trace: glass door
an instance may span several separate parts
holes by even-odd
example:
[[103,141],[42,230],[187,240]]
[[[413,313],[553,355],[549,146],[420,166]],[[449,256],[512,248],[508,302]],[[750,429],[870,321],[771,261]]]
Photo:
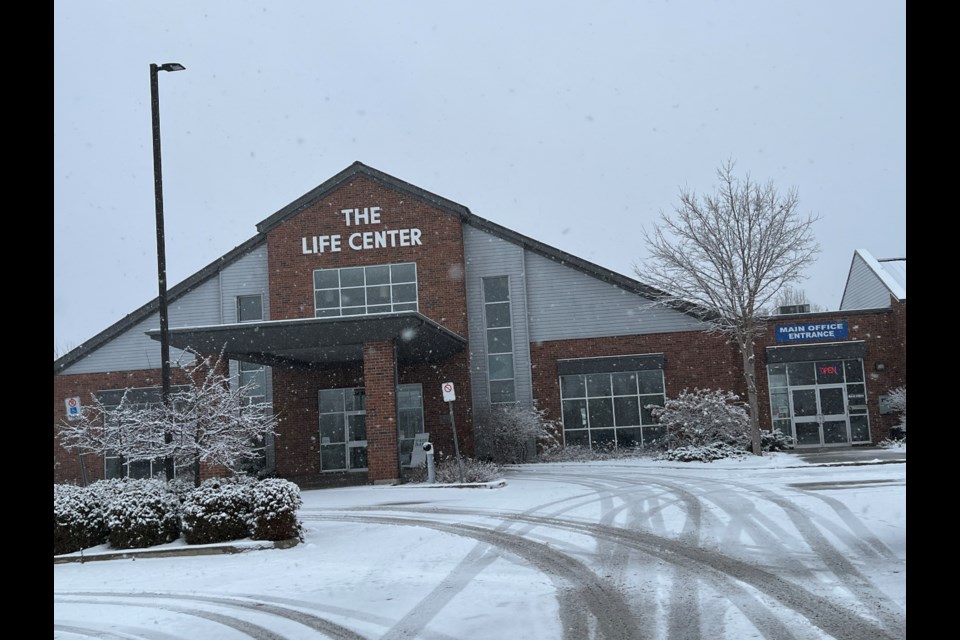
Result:
[[363,388],[347,388],[345,389],[326,389],[319,392],[320,445],[321,471],[361,471],[367,469],[367,447],[365,421],[365,394]]
[[793,420],[794,435],[797,446],[821,446],[843,444],[849,444],[850,440],[845,384],[790,388],[790,397]]

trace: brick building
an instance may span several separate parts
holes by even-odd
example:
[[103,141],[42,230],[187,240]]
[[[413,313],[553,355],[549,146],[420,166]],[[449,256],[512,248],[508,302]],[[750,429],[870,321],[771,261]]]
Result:
[[[453,451],[453,430],[440,386],[447,381],[455,384],[454,421],[462,451],[473,452],[473,415],[492,404],[514,402],[542,407],[562,422],[566,444],[631,446],[653,442],[661,432],[646,407],[687,388],[722,388],[744,393],[736,347],[708,333],[693,309],[653,304],[658,291],[472,214],[467,208],[357,162],[258,224],[256,235],[168,291],[171,362],[181,361],[191,352],[228,354],[232,375],[254,381],[278,418],[277,437],[266,443],[266,469],[302,484],[397,481],[410,463],[414,442],[425,433],[441,451]],[[798,435],[799,446],[848,446],[878,441],[890,425],[879,404],[884,391],[905,382],[905,260],[902,289],[877,296],[872,267],[858,252],[848,282],[847,307],[837,312],[776,317],[760,349],[762,425]],[[54,422],[66,419],[66,398],[108,397],[130,387],[145,397],[156,397],[160,376],[158,300],[153,300],[54,362]],[[84,460],[91,477],[157,473],[148,462],[131,469],[88,454]],[[74,481],[80,478],[79,455],[64,451],[54,437],[55,481]],[[181,371],[173,370],[173,385],[185,382]]]

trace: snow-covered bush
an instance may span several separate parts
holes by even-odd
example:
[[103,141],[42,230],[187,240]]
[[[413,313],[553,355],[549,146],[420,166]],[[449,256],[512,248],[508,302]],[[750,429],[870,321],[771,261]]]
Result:
[[581,445],[569,445],[564,447],[545,449],[538,455],[537,462],[547,463],[552,462],[578,462],[602,460],[609,460],[644,457],[650,457],[653,453],[648,449],[640,447],[622,447],[618,448],[608,447],[598,447],[594,449]]
[[[501,468],[495,463],[489,461],[479,460],[461,456],[464,482],[471,483],[488,482],[499,478],[501,474]],[[446,484],[460,483],[459,468],[456,457],[452,456],[442,457],[436,464],[435,473],[437,483]]]
[[716,460],[728,458],[744,458],[747,454],[743,447],[720,442],[703,445],[685,445],[668,450],[658,455],[655,459],[660,460],[686,462],[710,462]]
[[105,513],[110,505],[117,496],[123,493],[130,481],[126,478],[116,478],[112,479],[104,479],[95,481],[86,487],[87,491],[92,495],[97,502],[101,510]]
[[296,484],[286,480],[275,478],[269,478],[260,481],[252,486],[253,519],[253,538],[259,540],[286,540],[296,537],[303,541],[303,533],[302,524],[297,517],[297,513],[302,504],[300,489]]
[[231,481],[217,478],[205,481],[186,495],[182,508],[182,530],[185,542],[189,544],[204,544],[228,541],[249,537],[253,494],[252,483]]
[[650,412],[666,430],[666,435],[659,441],[659,445],[669,450],[685,446],[697,447],[720,443],[742,448],[750,442],[750,419],[735,393],[718,390],[696,389],[691,392],[685,389],[675,398],[667,398],[663,406],[649,405]]
[[177,496],[169,490],[165,482],[157,480],[128,480],[125,485],[124,490],[116,496],[104,512],[108,530],[110,546],[119,549],[147,547],[169,542],[178,538],[180,534],[180,505]]
[[900,418],[896,427],[905,432],[907,427],[906,420],[906,385],[891,390],[887,393],[891,409],[896,413],[898,413]]
[[[770,452],[785,451],[792,448],[794,444],[794,439],[790,436],[788,436],[778,429],[772,431],[760,430],[761,440],[761,447],[763,451]],[[745,449],[752,451],[750,442],[748,442]]]
[[507,464],[526,462],[528,443],[535,443],[544,448],[549,448],[556,440],[553,423],[544,417],[545,411],[516,404],[500,404],[479,412],[474,417],[476,445],[479,458],[490,460],[497,464]]
[[106,542],[107,532],[99,502],[95,496],[85,488],[72,485],[54,484],[54,555],[70,553]]

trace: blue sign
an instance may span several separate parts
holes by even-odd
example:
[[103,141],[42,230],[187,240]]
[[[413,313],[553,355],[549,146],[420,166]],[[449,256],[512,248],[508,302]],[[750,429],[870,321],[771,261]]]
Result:
[[848,326],[846,321],[834,322],[801,323],[786,325],[775,325],[776,342],[783,343],[813,340],[832,340],[848,338]]

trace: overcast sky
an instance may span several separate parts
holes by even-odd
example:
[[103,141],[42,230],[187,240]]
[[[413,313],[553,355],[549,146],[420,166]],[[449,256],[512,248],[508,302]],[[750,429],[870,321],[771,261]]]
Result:
[[319,0],[143,2],[92,0],[80,3],[54,0],[54,349],[75,347],[158,295],[149,75],[149,63],[180,62],[186,71],[159,74],[168,280],[172,286],[255,234],[257,223],[357,160],[468,207],[473,213],[628,276],[646,255],[639,232],[677,204],[681,186],[708,193],[716,186],[716,167],[734,158],[740,172],[799,191],[801,212],[821,216],[814,229],[823,250],[802,287],[815,305],[837,309],[855,248],[865,248],[878,258],[905,257],[905,2],[900,0],[772,3],[765,0],[586,2],[331,2]]

